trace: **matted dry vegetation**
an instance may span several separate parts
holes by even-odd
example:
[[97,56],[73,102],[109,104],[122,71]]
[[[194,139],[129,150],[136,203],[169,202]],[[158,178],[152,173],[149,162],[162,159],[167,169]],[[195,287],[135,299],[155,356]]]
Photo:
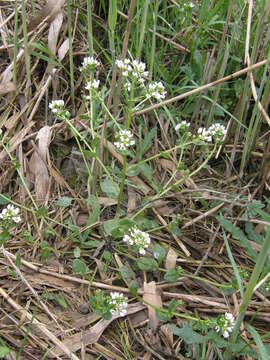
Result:
[[[64,99],[67,108],[71,110],[71,124],[87,139],[90,133],[88,124],[84,117],[85,107],[82,99],[83,79],[79,70],[82,60],[88,53],[87,32],[80,17],[87,16],[87,4],[80,0],[80,9],[74,5],[72,12],[75,107],[72,106],[69,71],[69,45],[66,6],[65,1],[49,1],[36,4],[36,14],[31,16],[31,3],[27,2],[29,48],[20,47],[17,57],[16,85],[14,81],[13,62],[14,12],[14,1],[2,1],[0,9],[1,51],[0,73],[1,77],[0,92],[1,108],[0,127],[12,158],[2,148],[0,154],[0,191],[3,208],[8,197],[21,206],[23,221],[12,233],[11,237],[5,244],[0,257],[0,335],[11,350],[8,359],[173,359],[196,358],[196,345],[188,356],[185,342],[174,335],[166,323],[162,323],[151,306],[167,308],[172,298],[184,301],[176,312],[205,319],[227,312],[237,314],[241,301],[239,289],[230,294],[223,289],[232,289],[233,269],[226,250],[222,229],[216,218],[220,211],[242,230],[247,222],[243,217],[253,200],[268,194],[267,175],[267,149],[265,145],[268,134],[266,122],[262,127],[260,140],[252,151],[249,162],[242,177],[237,173],[244,144],[235,140],[233,130],[225,144],[202,171],[186,181],[177,189],[173,189],[143,212],[143,217],[152,224],[150,234],[153,243],[161,245],[167,252],[160,268],[152,272],[132,271],[135,256],[123,253],[104,229],[104,222],[114,219],[117,200],[101,192],[102,167],[93,165],[93,180],[89,189],[87,173],[73,133],[67,125],[58,121],[47,108],[51,99]],[[165,186],[177,168],[177,153],[172,151],[169,158],[158,158],[151,161],[152,180],[141,174],[128,177],[122,208],[129,219],[140,210],[145,199],[151,199],[158,191],[154,185]],[[146,159],[173,147],[176,138],[169,128],[170,120],[158,109],[162,107],[150,105],[136,114],[149,130],[158,123],[159,128],[145,154]],[[122,292],[130,299],[127,314],[123,319],[116,315],[110,320],[102,319],[89,308],[89,296],[97,289]],[[257,289],[245,315],[261,335],[268,331],[270,319],[270,302],[265,293]],[[103,38],[107,28],[107,19],[97,1],[93,3],[93,33],[98,42],[94,45],[102,65],[98,72],[102,83],[108,82],[110,65],[96,44],[106,44]],[[120,170],[124,158],[115,149],[111,135],[104,139],[104,128],[99,146],[99,155],[106,167]],[[227,233],[231,251],[239,268],[252,273],[254,262],[237,239]],[[179,41],[165,37],[164,44],[169,47],[167,62],[171,51],[176,52],[180,58],[189,51],[188,36],[180,46]],[[202,86],[221,78],[214,86],[248,74],[247,67],[243,66],[240,72],[226,78],[216,76],[210,78],[206,68]],[[84,277],[73,273],[74,250],[78,247],[88,271]],[[190,172],[197,169],[205,158],[195,146],[187,159]],[[166,103],[181,106],[180,100],[197,93],[207,96],[208,85],[202,88],[196,88],[192,94],[183,94]],[[182,266],[183,274],[174,282],[164,280],[164,272]],[[193,115],[197,122],[204,107],[204,99],[198,94]],[[262,236],[265,221],[253,218],[253,224],[258,236]],[[204,359],[217,359],[212,343],[207,343]],[[129,285],[134,275],[139,286],[137,299],[132,295]],[[98,218],[88,225],[96,205],[101,207]],[[30,54],[30,80],[27,74],[25,50]],[[182,327],[187,320],[175,317],[170,321]],[[19,43],[24,43],[22,23],[19,19]],[[264,66],[266,62],[262,54],[253,68]],[[95,195],[99,205],[89,203],[89,194]],[[130,23],[128,16],[120,11],[121,21]],[[252,341],[250,335],[244,331],[241,337],[248,342]],[[136,135],[141,136],[135,122],[131,126]],[[251,242],[255,251],[261,250],[261,244]],[[111,260],[107,265],[104,252],[111,254]],[[179,170],[176,181],[185,175]],[[23,186],[22,177],[28,186],[29,191]],[[120,124],[123,113],[117,114]],[[241,102],[239,98],[234,117]],[[248,354],[241,358],[252,359]],[[123,275],[123,270],[132,272]],[[124,53],[128,46],[124,43]]]

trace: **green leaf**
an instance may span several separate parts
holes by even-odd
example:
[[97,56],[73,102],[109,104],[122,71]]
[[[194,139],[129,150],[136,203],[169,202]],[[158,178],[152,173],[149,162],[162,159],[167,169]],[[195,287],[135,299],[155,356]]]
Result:
[[106,179],[102,181],[100,185],[101,185],[101,190],[109,197],[113,198],[117,198],[119,194],[120,190],[119,186],[116,183],[109,179]]
[[139,258],[139,261],[138,259],[137,264],[140,270],[145,271],[153,271],[158,269],[158,264],[154,259],[150,258]]
[[269,359],[269,357],[267,351],[259,334],[256,330],[255,328],[248,324],[246,324],[246,327],[247,329],[250,333],[254,339],[258,348],[261,358],[262,359]]
[[144,163],[140,165],[139,166],[139,167],[141,171],[141,173],[145,176],[147,180],[152,181],[152,169],[148,164]]
[[88,198],[88,206],[89,204],[92,208],[92,213],[88,220],[88,221],[87,225],[89,226],[96,222],[98,219],[100,214],[100,210],[101,208],[97,198],[95,196],[91,195]]
[[112,231],[118,227],[119,227],[119,220],[115,219],[113,219],[111,220],[105,221],[104,224],[104,229],[107,235],[112,235]]
[[74,257],[76,258],[80,258],[81,251],[79,247],[77,247],[75,248],[73,254],[74,252]]
[[165,322],[169,321],[170,320],[170,316],[168,312],[164,309],[155,309],[155,314],[160,321]]
[[243,287],[241,278],[239,274],[238,268],[231,252],[230,248],[226,235],[225,231],[223,229],[223,234],[224,240],[228,254],[230,261],[232,265],[235,276],[236,277],[239,288],[241,295],[242,299],[243,297]]
[[65,309],[69,307],[68,306],[67,303],[65,299],[61,294],[57,294],[57,296],[55,298],[59,305]]
[[132,296],[136,297],[138,293],[138,290],[139,286],[137,280],[132,280],[130,283],[129,287],[130,293],[131,291]]
[[156,127],[154,127],[147,133],[146,134],[143,140],[140,144],[139,151],[139,159],[143,159],[142,158],[145,153],[150,147],[153,143],[153,140],[156,134]]
[[72,202],[73,199],[69,197],[65,196],[61,198],[56,202],[56,205],[59,207],[65,207],[63,208],[70,206]]
[[9,231],[6,229],[2,229],[4,230],[0,232],[0,246],[4,244],[5,242],[9,240],[11,236],[10,235]]
[[117,19],[117,0],[110,0],[109,5],[109,13],[108,20],[109,28],[111,32],[114,32],[115,30]]
[[19,250],[16,256],[15,265],[16,265],[18,269],[20,269],[21,263],[21,251]]
[[5,205],[10,203],[10,201],[7,196],[5,196],[1,194],[0,195],[0,205]]
[[5,358],[5,356],[7,356],[10,352],[11,351],[7,346],[3,345],[4,346],[0,345],[0,358]]
[[39,218],[43,218],[46,217],[48,212],[48,208],[45,206],[40,207],[36,212],[36,216]]
[[101,241],[97,240],[88,240],[90,241],[86,241],[81,244],[82,247],[85,248],[98,248],[100,245]]
[[166,273],[164,277],[164,280],[170,282],[176,282],[178,280],[182,273],[182,269],[183,268],[179,267],[175,269],[169,269]]
[[160,245],[156,243],[154,246],[153,250],[153,254],[155,258],[158,262],[160,264],[162,262],[166,255],[166,250]]
[[73,260],[72,269],[75,274],[79,274],[84,275],[86,274],[87,268],[85,264],[82,260],[78,259],[75,259]]
[[130,267],[123,265],[125,266],[121,266],[119,270],[120,270],[120,273],[122,278],[125,282],[129,282],[135,278],[135,275],[131,268],[128,268]]
[[141,170],[140,165],[130,165],[132,166],[128,167],[127,172],[127,176],[136,176],[140,174]]
[[178,336],[183,339],[185,343],[190,344],[201,344],[205,342],[206,340],[206,338],[193,330],[188,324],[185,324],[183,328],[180,328],[175,325],[171,324],[169,326],[174,335]]

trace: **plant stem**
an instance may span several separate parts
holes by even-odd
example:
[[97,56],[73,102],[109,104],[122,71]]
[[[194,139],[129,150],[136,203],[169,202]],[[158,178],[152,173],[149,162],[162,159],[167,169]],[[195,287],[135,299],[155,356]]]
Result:
[[213,149],[202,164],[195,170],[187,176],[180,179],[173,184],[168,187],[161,192],[162,193],[157,194],[147,203],[136,213],[132,216],[132,220],[147,208],[149,207],[150,203],[161,198],[162,197],[175,186],[178,186],[185,182],[188,179],[192,177],[200,171],[208,162],[215,152],[217,147],[217,145],[215,144]]
[[117,209],[116,212],[116,217],[119,217],[120,208],[123,196],[123,192],[125,183],[126,176],[127,164],[127,154],[125,153],[123,157],[123,173],[121,182],[120,189],[118,197]]

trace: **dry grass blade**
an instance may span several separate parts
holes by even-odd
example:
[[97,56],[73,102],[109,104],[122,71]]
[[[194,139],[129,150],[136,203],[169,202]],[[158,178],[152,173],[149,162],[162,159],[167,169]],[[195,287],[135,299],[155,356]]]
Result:
[[50,21],[59,11],[64,4],[65,4],[66,0],[57,0],[59,1],[52,0],[48,0],[46,4],[37,15],[36,17],[31,20],[28,27],[29,31],[33,30],[38,26],[45,20],[46,20]]
[[176,267],[177,257],[178,259],[178,254],[171,248],[170,248],[167,254],[165,263],[165,267],[167,270],[170,269],[174,269]]
[[4,83],[0,83],[0,96],[1,96],[14,91],[16,90],[16,87],[14,83],[9,81],[8,81]]
[[153,281],[149,283],[144,282],[144,290],[143,299],[148,306],[149,326],[154,332],[158,329],[159,321],[156,315],[155,310],[151,305],[152,305],[157,308],[161,308],[162,306],[162,300],[160,294],[154,281]]
[[23,315],[27,319],[33,323],[43,335],[47,337],[56,347],[61,349],[62,352],[68,356],[72,356],[72,359],[76,360],[80,360],[75,354],[71,352],[69,348],[62,342],[58,340],[58,339],[53,333],[49,331],[45,325],[39,321],[35,319],[31,313],[27,311],[10,297],[6,292],[5,290],[0,287],[0,295],[17,311]]
[[[84,344],[85,346],[97,343],[99,339],[107,327],[115,320],[120,318],[120,316],[116,315],[110,320],[106,320],[102,319],[88,330],[84,332],[83,336],[84,338]],[[63,342],[65,346],[69,348],[73,351],[76,351],[80,349],[82,345],[82,334],[81,332],[72,336],[68,339]],[[138,303],[136,304],[132,304],[128,306],[127,311],[127,316],[134,314],[144,309],[146,307],[143,305]],[[61,355],[64,353],[56,348],[55,350],[56,354]]]
[[41,128],[38,133],[36,138],[38,141],[38,145],[35,150],[30,161],[30,170],[34,177],[35,181],[35,190],[37,203],[40,205],[45,203],[49,196],[49,184],[50,180],[49,176],[47,160],[48,151],[51,137],[51,127],[47,126]]

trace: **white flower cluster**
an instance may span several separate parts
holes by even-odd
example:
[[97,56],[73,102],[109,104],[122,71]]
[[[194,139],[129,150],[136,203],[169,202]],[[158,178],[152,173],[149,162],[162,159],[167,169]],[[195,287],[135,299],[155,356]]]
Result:
[[128,303],[127,302],[128,299],[121,293],[117,292],[111,292],[110,295],[109,303],[111,307],[111,309],[110,311],[112,315],[116,315],[125,316],[127,312]]
[[149,98],[152,97],[159,101],[165,98],[167,92],[166,91],[162,82],[152,82],[154,83],[150,83],[148,87],[148,96]]
[[100,65],[100,61],[99,63],[94,57],[85,57],[83,61],[81,68],[80,66],[80,71],[83,72],[88,70],[92,71],[93,70]]
[[217,319],[217,324],[215,328],[216,332],[222,334],[224,338],[228,338],[231,332],[232,332],[235,325],[235,320],[234,316],[230,313],[226,312],[225,315],[222,316]]
[[114,145],[120,150],[124,151],[128,149],[129,147],[134,145],[135,143],[134,137],[130,130],[120,130],[116,137],[118,141],[114,142]]
[[182,121],[175,126],[175,130],[178,131],[186,132],[189,127],[190,127],[190,123],[184,120]]
[[200,139],[207,142],[217,141],[222,141],[226,134],[226,130],[224,126],[218,123],[212,125],[207,129],[203,128],[199,128],[198,130],[198,134]]
[[49,107],[52,111],[53,113],[57,113],[64,108],[64,101],[62,100],[53,100],[49,105]]
[[13,205],[9,205],[4,209],[3,209],[0,215],[0,219],[6,222],[13,222],[17,223],[21,222],[21,218],[19,215],[20,211],[21,210]]
[[116,60],[116,66],[123,71],[122,74],[125,77],[129,77],[127,76],[133,77],[138,80],[139,83],[144,83],[146,77],[148,76],[149,72],[145,70],[146,68],[146,64],[137,60],[130,61],[129,59],[124,59],[123,61],[121,60]]
[[100,82],[100,80],[95,80],[95,79],[92,81],[88,81],[85,86],[85,89],[90,91],[91,90],[96,89],[94,90],[98,89]]
[[61,118],[61,119],[65,118],[69,118],[70,116],[70,115],[69,111],[64,108],[64,101],[62,100],[53,100],[49,105],[49,107],[56,116],[57,117]]
[[141,255],[145,255],[146,252],[145,249],[148,248],[151,241],[149,234],[140,230],[139,230],[137,226],[135,226],[129,230],[129,234],[126,234],[123,239],[123,241],[129,244],[135,248]]
[[209,127],[208,132],[211,134],[214,139],[220,141],[225,137],[227,132],[225,126],[218,123],[214,123],[216,124],[213,124]]

